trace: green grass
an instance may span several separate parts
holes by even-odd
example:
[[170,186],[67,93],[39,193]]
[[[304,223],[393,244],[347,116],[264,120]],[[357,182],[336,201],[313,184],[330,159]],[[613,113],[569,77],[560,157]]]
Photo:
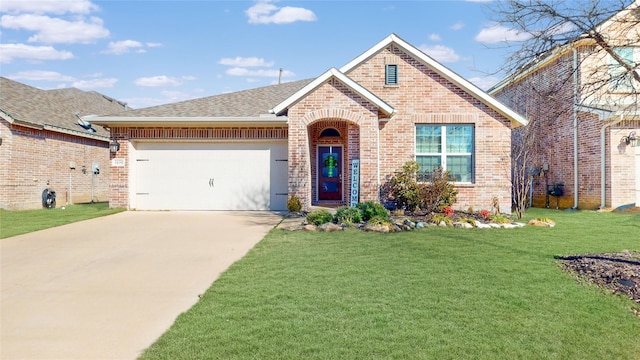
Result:
[[123,211],[123,208],[113,209],[109,209],[109,203],[97,203],[93,204],[73,205],[68,206],[64,209],[60,208],[14,211],[0,209],[0,239],[31,232],[75,222],[112,214]]
[[342,233],[317,233],[274,230],[242,259],[230,267],[189,311],[179,316],[174,325],[142,355],[141,359],[560,359],[640,359],[640,319],[631,312],[633,301],[578,282],[559,268],[553,256],[639,249],[640,215],[531,209],[525,218],[548,217],[557,223],[556,228],[481,229],[431,228],[408,233],[378,234],[352,230]]

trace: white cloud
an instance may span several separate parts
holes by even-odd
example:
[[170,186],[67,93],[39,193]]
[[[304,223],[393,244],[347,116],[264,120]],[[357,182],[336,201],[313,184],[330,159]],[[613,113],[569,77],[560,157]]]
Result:
[[[280,77],[280,69],[266,70],[250,70],[245,68],[235,67],[227,70],[224,72],[228,75],[235,76],[246,76],[269,77]],[[285,70],[282,73],[282,77],[291,77],[295,76],[295,73]]]
[[54,71],[31,70],[29,71],[24,71],[13,74],[7,77],[16,80],[21,80],[44,81],[75,81],[74,77],[63,75]]
[[277,24],[282,24],[291,23],[299,21],[316,21],[317,19],[315,14],[310,10],[298,7],[278,7],[269,0],[261,0],[252,6],[245,12],[249,19],[249,23],[256,24],[268,24],[272,23]]
[[145,46],[152,48],[157,47],[161,47],[162,45],[161,43],[157,43],[149,42],[145,44],[147,45]]
[[219,61],[219,64],[224,65],[234,66],[241,67],[270,67],[275,64],[272,62],[265,62],[264,58],[250,57],[245,58],[241,57],[237,57],[235,58],[224,58]]
[[486,77],[473,77],[468,79],[469,81],[485,91],[492,87],[493,85],[497,84],[500,79],[499,79],[494,76],[488,76]]
[[451,26],[450,29],[455,30],[453,31],[461,30],[466,25],[463,22],[459,21]]
[[441,39],[440,35],[436,34],[437,33],[433,33],[429,35],[429,39],[432,41],[441,41]]
[[456,54],[454,50],[448,47],[442,45],[438,45],[432,46],[424,45],[419,47],[420,51],[421,50],[436,60],[440,62],[456,62],[460,60],[460,55]]
[[87,0],[66,0],[62,1],[58,0],[2,0],[0,3],[0,12],[5,13],[18,13],[25,12],[43,14],[43,13],[60,14],[70,13],[75,14],[87,14],[93,11],[97,11],[99,7]]
[[102,52],[108,54],[121,55],[129,52],[134,49],[138,50],[142,50],[143,46],[144,46],[141,42],[132,40],[124,40],[122,41],[110,42],[107,49]]
[[76,88],[86,90],[102,88],[112,88],[118,80],[114,78],[99,78],[101,79],[84,80],[80,80],[73,82],[72,86]]
[[14,59],[19,58],[38,61],[47,60],[63,60],[70,59],[74,57],[72,53],[68,51],[63,51],[57,50],[51,46],[33,46],[22,44],[0,44],[0,63],[11,63]]
[[494,25],[483,29],[476,35],[475,40],[479,42],[488,43],[511,42],[524,41],[529,39],[533,36],[530,33],[522,32],[499,25]]
[[109,36],[109,31],[103,27],[103,23],[102,19],[95,17],[88,18],[88,22],[84,20],[68,21],[58,18],[52,18],[48,16],[40,15],[25,14],[16,16],[10,15],[3,15],[0,19],[0,26],[5,28],[16,29],[22,29],[32,31],[36,33],[27,40],[31,42],[56,43],[91,43],[98,39],[104,38]]
[[159,75],[161,76],[146,77],[135,79],[134,83],[139,86],[151,87],[170,86],[178,86],[182,84],[181,80],[173,77],[169,77],[164,75]]

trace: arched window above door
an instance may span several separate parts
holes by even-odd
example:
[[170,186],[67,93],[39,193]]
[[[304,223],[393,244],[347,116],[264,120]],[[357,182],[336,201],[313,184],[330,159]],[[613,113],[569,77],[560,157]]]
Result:
[[334,128],[325,128],[320,134],[320,138],[335,137],[339,137],[341,136],[339,132],[339,131]]

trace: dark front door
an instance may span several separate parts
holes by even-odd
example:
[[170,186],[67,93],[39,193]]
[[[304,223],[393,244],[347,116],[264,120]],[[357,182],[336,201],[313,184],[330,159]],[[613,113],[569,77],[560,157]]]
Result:
[[320,201],[325,200],[342,200],[342,148],[335,146],[320,146],[318,149],[318,198]]

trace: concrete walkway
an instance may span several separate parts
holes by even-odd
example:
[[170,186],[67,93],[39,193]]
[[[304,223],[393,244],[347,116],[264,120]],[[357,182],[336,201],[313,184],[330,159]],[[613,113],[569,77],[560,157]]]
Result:
[[4,360],[19,359],[134,359],[169,327],[178,315],[191,307],[218,276],[234,262],[242,257],[271,229],[282,219],[278,214],[269,212],[126,212],[0,240],[1,301],[0,316],[0,358]]

